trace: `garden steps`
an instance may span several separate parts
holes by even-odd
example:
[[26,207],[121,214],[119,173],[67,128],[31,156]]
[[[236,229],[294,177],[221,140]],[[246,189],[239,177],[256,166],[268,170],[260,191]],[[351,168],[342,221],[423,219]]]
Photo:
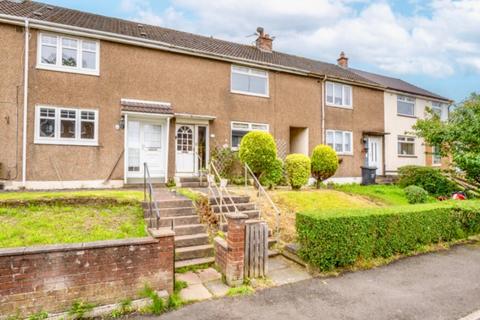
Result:
[[[158,208],[163,209],[173,208],[186,207],[192,207],[193,209],[193,204],[191,200],[189,199],[174,199],[172,200],[159,200],[155,201],[157,205]],[[143,207],[144,209],[149,207],[149,206],[148,202],[143,202]]]
[[206,233],[198,233],[196,234],[192,234],[179,236],[175,236],[175,244],[176,248],[186,247],[193,246],[197,246],[202,245],[209,244],[209,235]]
[[[250,202],[250,198],[249,196],[235,195],[231,195],[229,199],[229,197],[223,197],[223,203],[227,203],[227,204],[231,203],[230,198],[232,199],[232,200],[235,204],[246,203]],[[218,203],[220,203],[220,197],[210,197],[210,199],[209,200],[211,205],[215,205]]]
[[213,257],[208,257],[204,258],[201,258],[191,259],[179,261],[178,260],[175,264],[175,268],[177,269],[185,267],[189,267],[194,266],[208,264],[212,264],[215,262],[215,258]]
[[227,204],[219,205],[215,204],[210,206],[213,212],[216,213],[225,212],[223,213],[230,212],[235,212],[235,208],[239,211],[241,212],[255,210],[256,208],[256,204],[254,203],[235,203],[235,207],[232,203],[232,205],[225,205]]
[[175,179],[176,185],[177,187],[188,188],[203,188],[208,186],[207,179],[206,177],[202,177],[202,178],[194,176],[195,177],[176,177]]
[[[194,207],[181,207],[177,208],[159,208],[161,218],[162,217],[178,217],[185,216],[194,215],[196,214],[195,209]],[[147,218],[150,216],[150,211],[149,213],[148,207],[144,212],[144,217]],[[155,214],[155,212],[153,209],[153,213]]]
[[197,234],[206,232],[207,228],[206,225],[202,224],[188,224],[186,225],[174,226],[175,235],[178,236]]
[[206,244],[204,245],[192,246],[186,247],[176,248],[175,253],[175,261],[179,261],[192,259],[201,258],[213,257],[214,253],[214,248],[212,244]]

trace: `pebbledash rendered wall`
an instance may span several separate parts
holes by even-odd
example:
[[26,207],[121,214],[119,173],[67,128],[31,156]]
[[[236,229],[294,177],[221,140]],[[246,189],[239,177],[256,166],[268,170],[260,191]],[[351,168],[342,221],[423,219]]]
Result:
[[174,233],[170,231],[160,232],[152,231],[152,237],[133,239],[94,242],[88,243],[17,248],[0,250],[0,319],[13,315],[27,316],[44,310],[50,314],[63,312],[69,309],[75,300],[101,305],[117,303],[126,298],[135,298],[139,296],[139,291],[147,284],[156,290],[165,290],[170,293],[173,289],[174,269]]

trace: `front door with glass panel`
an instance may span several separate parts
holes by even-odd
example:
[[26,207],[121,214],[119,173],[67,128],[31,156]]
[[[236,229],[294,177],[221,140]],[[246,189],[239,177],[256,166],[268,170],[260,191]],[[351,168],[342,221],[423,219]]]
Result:
[[127,153],[128,157],[128,167],[127,169],[128,177],[143,177],[144,172],[142,164],[147,162],[151,177],[161,177],[165,174],[164,153],[163,155],[164,149],[162,145],[162,125],[149,122],[130,120],[128,124],[127,132],[128,130],[128,149]]
[[382,141],[382,137],[369,137],[368,140],[368,166],[371,167],[375,167],[377,168],[376,173],[378,175],[382,175],[383,173],[383,160]]
[[181,124],[176,126],[176,172],[183,174],[193,174],[195,171],[195,131],[195,127],[196,126],[192,125]]

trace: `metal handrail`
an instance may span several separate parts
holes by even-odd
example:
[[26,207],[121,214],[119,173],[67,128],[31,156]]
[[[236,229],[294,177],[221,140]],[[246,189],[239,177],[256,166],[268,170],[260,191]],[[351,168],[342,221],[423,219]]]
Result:
[[[221,181],[222,179],[215,166],[211,161],[208,168],[209,174],[208,185],[209,193],[211,192],[213,193],[216,204],[220,206],[220,213],[225,223],[226,221],[225,215],[223,211],[223,206],[225,205],[228,213],[231,213],[230,206],[233,206],[235,215],[236,214],[240,213],[228,190],[225,185],[222,185]],[[218,178],[220,182],[220,187],[215,183],[215,178]],[[225,194],[230,203],[225,202],[224,194]],[[217,190],[218,196],[215,193],[211,185]],[[219,204],[218,197],[221,199]],[[213,175],[210,173],[213,172]]]
[[[154,191],[150,173],[147,162],[144,162],[144,202],[147,202],[148,197],[149,219],[149,228],[154,228],[152,219],[155,212],[156,224],[155,228],[159,230],[160,224],[160,211],[158,207],[157,202],[154,195]],[[172,218],[172,223],[171,227],[173,231],[174,226],[173,223],[174,223]]]
[[279,236],[280,224],[280,218],[281,212],[261,184],[247,163],[245,163],[245,186],[247,186],[248,176],[249,172],[252,177],[253,177],[254,181],[254,182],[258,187],[258,197],[262,194],[266,197],[271,206],[274,210],[276,214],[275,221],[276,226],[275,227],[275,233],[278,241]]

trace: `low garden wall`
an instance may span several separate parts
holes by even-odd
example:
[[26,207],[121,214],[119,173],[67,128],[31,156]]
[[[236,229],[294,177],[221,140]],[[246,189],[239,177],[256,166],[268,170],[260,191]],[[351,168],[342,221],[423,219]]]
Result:
[[314,211],[297,214],[296,226],[300,248],[299,253],[300,257],[310,264],[322,270],[329,270],[333,268],[351,265],[357,261],[381,257],[385,258],[398,254],[408,254],[426,245],[453,240],[464,239],[472,235],[480,233],[480,201],[470,201],[466,202],[449,202],[406,206],[369,209],[347,209],[328,212]]
[[26,316],[41,311],[52,313],[62,312],[69,309],[76,300],[98,305],[102,305],[119,302],[124,299],[138,297],[140,290],[147,284],[156,290],[166,290],[171,294],[174,284],[174,233],[170,231],[159,232],[153,229],[151,237],[135,239],[91,242],[87,243],[14,248],[0,250],[0,318],[10,315]]

